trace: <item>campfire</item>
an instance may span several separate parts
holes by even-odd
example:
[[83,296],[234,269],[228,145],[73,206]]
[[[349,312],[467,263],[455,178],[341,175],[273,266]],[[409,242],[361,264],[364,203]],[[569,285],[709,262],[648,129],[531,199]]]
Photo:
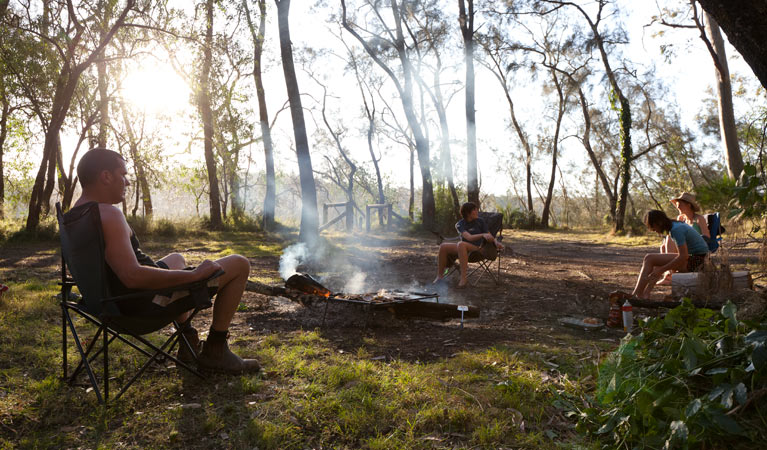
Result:
[[480,314],[479,308],[472,306],[464,306],[447,303],[440,303],[439,294],[392,289],[382,289],[375,292],[361,293],[353,293],[333,292],[307,273],[295,273],[287,278],[284,287],[266,285],[249,281],[248,290],[267,295],[285,297],[303,304],[310,304],[316,302],[325,302],[323,317],[323,323],[329,304],[334,304],[364,307],[369,313],[375,310],[384,310],[398,317],[415,317],[444,320],[452,318],[477,318]]

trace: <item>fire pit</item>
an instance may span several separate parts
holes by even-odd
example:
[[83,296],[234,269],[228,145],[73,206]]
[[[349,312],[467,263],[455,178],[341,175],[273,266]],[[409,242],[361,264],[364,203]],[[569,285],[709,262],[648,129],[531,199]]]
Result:
[[373,310],[386,310],[398,317],[419,317],[437,319],[462,318],[474,318],[479,317],[480,312],[479,308],[443,303],[439,303],[439,294],[398,290],[383,290],[373,293],[354,294],[340,293],[334,293],[320,283],[310,275],[305,273],[296,273],[286,280],[284,292],[280,294],[302,302],[312,302],[316,300],[325,301],[322,323],[324,325],[328,307],[331,303],[360,306],[366,309],[368,320]]

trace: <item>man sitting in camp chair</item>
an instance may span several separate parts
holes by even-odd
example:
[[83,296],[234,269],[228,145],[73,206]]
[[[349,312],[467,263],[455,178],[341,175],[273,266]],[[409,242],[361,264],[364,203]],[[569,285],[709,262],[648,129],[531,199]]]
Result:
[[[129,184],[125,162],[117,152],[104,149],[92,149],[82,157],[77,167],[77,172],[82,188],[82,194],[71,211],[98,203],[104,239],[107,279],[113,295],[123,295],[140,290],[152,290],[172,287],[205,279],[221,269],[225,273],[218,278],[219,285],[217,297],[213,307],[213,318],[208,337],[201,350],[197,331],[186,320],[188,312],[177,319],[182,325],[184,335],[197,353],[197,364],[203,369],[229,373],[254,372],[260,370],[256,360],[241,358],[230,351],[227,344],[228,328],[242,296],[250,269],[249,260],[239,255],[231,255],[215,261],[205,260],[195,268],[186,268],[186,263],[182,255],[173,253],[155,262],[140,250],[138,241],[120,209],[114,206],[124,200],[126,188]],[[190,362],[194,360],[184,345],[180,347],[178,358]],[[153,311],[133,311],[122,311],[131,314],[151,314]]]
[[443,279],[448,263],[448,259],[457,257],[460,265],[460,280],[457,288],[465,288],[468,282],[467,278],[469,253],[480,250],[486,259],[494,260],[498,250],[503,249],[503,245],[495,239],[489,230],[487,223],[480,217],[477,205],[471,202],[462,204],[460,211],[462,218],[456,225],[461,241],[456,243],[452,242],[442,242],[439,249],[437,278],[433,282],[438,283]]

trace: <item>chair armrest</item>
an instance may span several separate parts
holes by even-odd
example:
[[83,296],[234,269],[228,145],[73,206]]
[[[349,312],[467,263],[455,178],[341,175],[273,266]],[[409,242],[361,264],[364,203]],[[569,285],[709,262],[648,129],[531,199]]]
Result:
[[210,276],[204,279],[193,282],[162,289],[150,290],[144,290],[129,294],[101,299],[102,303],[111,303],[140,298],[144,298],[160,294],[165,295],[171,294],[176,291],[188,290],[191,291],[199,290],[207,287],[207,283],[212,280],[219,277],[225,273],[223,270],[219,270]]

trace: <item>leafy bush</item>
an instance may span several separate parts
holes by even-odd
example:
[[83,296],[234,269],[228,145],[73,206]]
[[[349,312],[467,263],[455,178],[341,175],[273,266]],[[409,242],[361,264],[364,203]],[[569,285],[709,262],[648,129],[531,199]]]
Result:
[[234,214],[230,214],[225,221],[225,225],[228,230],[233,231],[256,232],[263,231],[263,218],[261,214],[254,217],[243,213],[238,213]]
[[[449,188],[443,184],[436,184],[434,189],[435,205],[435,225],[436,231],[440,232],[447,236],[455,236],[455,224],[460,218],[455,216],[452,197]],[[459,199],[462,198],[462,194],[458,193]]]
[[138,236],[145,236],[151,233],[152,220],[151,217],[145,216],[137,216],[127,215],[126,219],[129,225],[134,231]]
[[527,229],[529,230],[534,229],[539,222],[539,219],[534,211],[529,211],[508,207],[502,210],[504,217],[504,226],[511,229]]
[[503,214],[503,223],[505,228],[512,229],[535,229],[539,222],[539,218],[534,211],[528,211],[514,207],[508,202],[502,205],[496,200],[495,209]]
[[153,227],[153,234],[158,235],[164,237],[176,237],[180,234],[178,229],[175,223],[168,219],[160,219],[155,221]]
[[16,231],[12,232],[8,230],[3,231],[4,234],[7,233],[7,240],[14,242],[47,241],[53,241],[58,240],[58,225],[55,217],[49,216],[42,220],[35,231],[29,232],[20,223],[21,227]]
[[735,195],[736,184],[734,180],[726,176],[713,180],[711,183],[697,186],[697,199],[705,211],[720,212],[726,217],[731,208],[731,202]]
[[727,443],[740,442],[752,445],[767,438],[767,426],[761,418],[767,411],[767,406],[756,400],[767,392],[767,323],[754,324],[737,321],[735,306],[729,302],[718,312],[696,308],[686,298],[683,304],[662,317],[640,321],[640,335],[625,339],[617,350],[600,366],[596,399],[593,406],[582,412],[578,427],[601,437],[608,448],[685,448],[689,447],[722,448]]

